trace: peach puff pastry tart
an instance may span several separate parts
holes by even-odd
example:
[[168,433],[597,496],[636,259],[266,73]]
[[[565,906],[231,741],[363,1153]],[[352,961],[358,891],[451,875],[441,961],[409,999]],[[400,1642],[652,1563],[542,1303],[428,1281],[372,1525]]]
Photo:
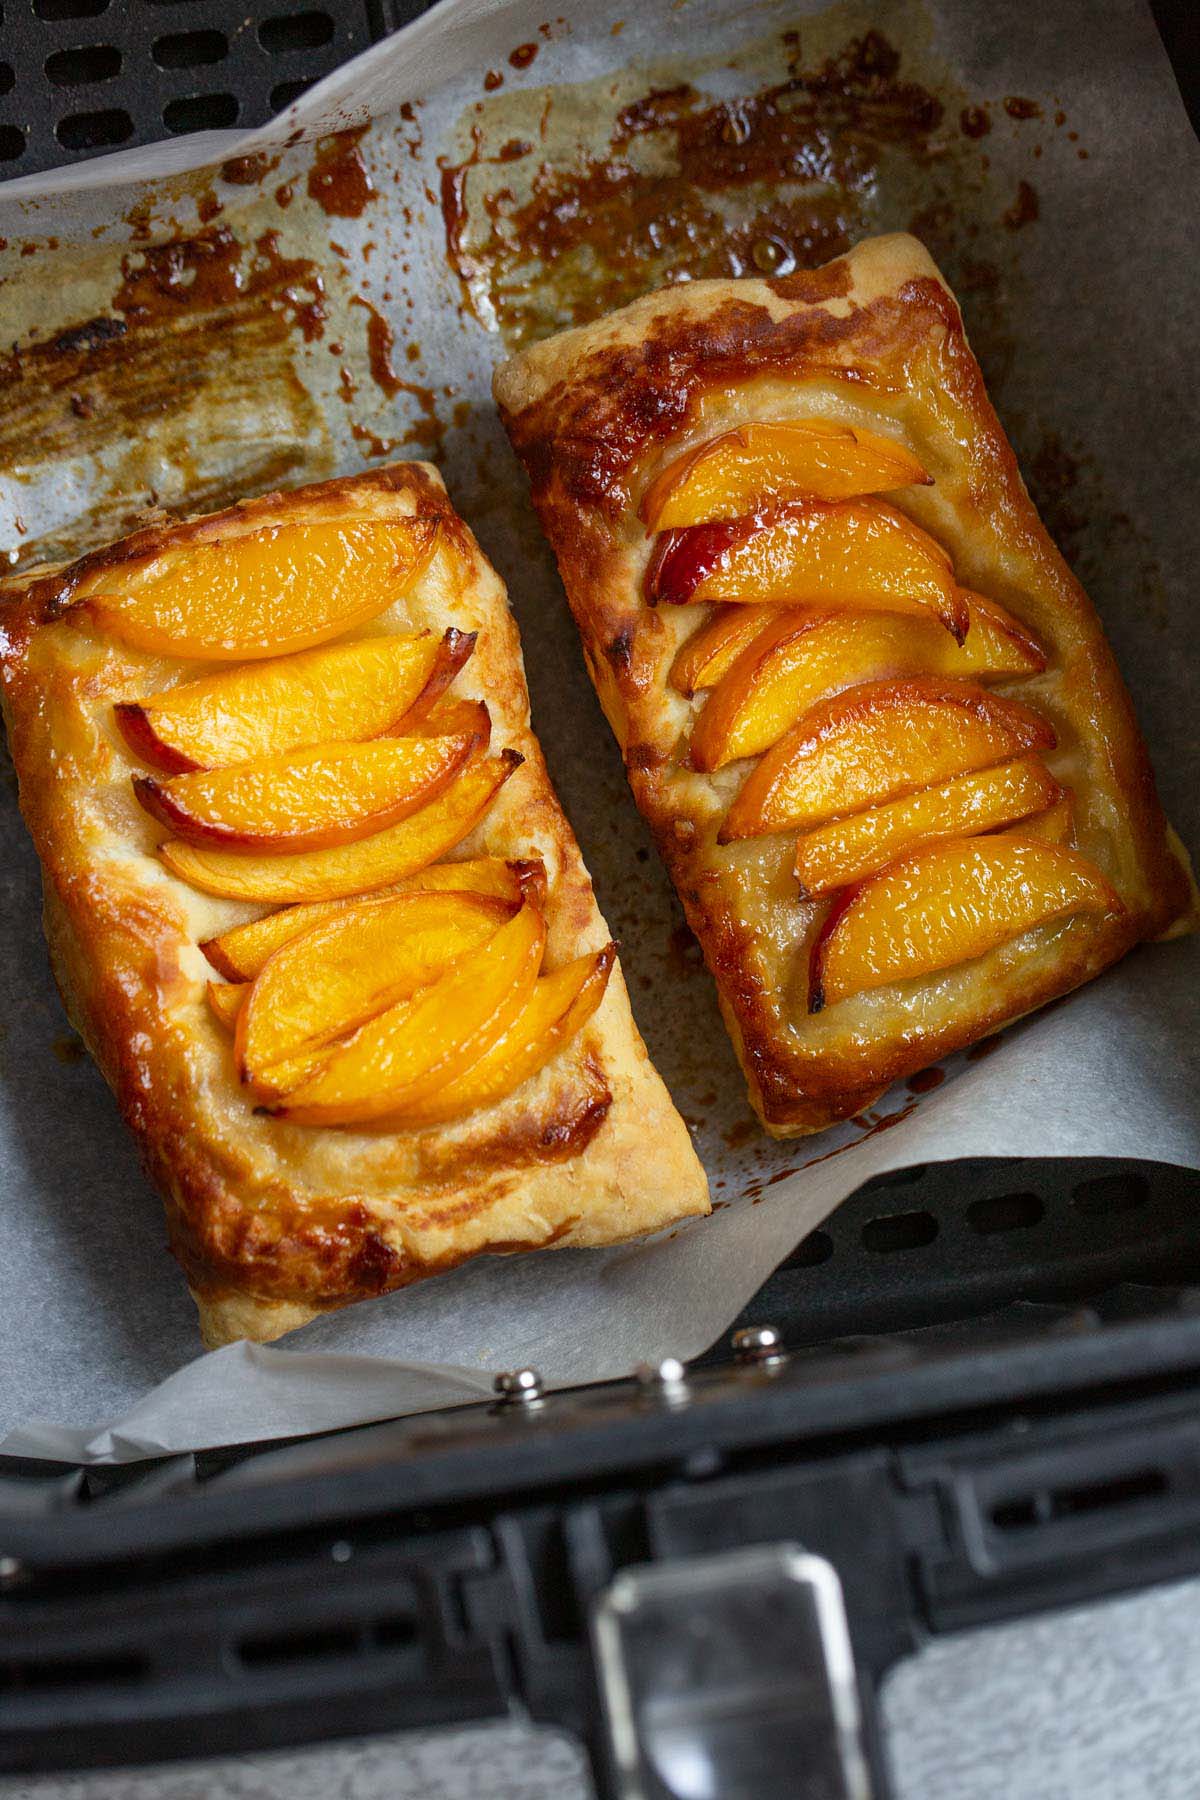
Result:
[[171,1244],[198,1304],[205,1343],[274,1338],[324,1312],[446,1270],[479,1253],[610,1244],[708,1210],[705,1176],[632,1020],[616,954],[532,731],[520,647],[503,588],[429,466],[410,462],[146,529],[66,566],[44,566],[0,584],[0,676],[22,808],[42,863],[49,953],[70,1014],[111,1086],[166,1204]]
[[1141,940],[1179,933],[1195,921],[1195,892],[1185,857],[1163,817],[1131,704],[1093,608],[1039,521],[992,407],[952,294],[917,240],[899,235],[868,241],[821,269],[772,280],[697,281],[650,295],[607,318],[532,346],[497,370],[494,391],[562,575],[594,682],[622,749],[635,799],[649,821],[711,970],[756,1110],[780,1138],[813,1132],[868,1107],[890,1084],[1087,981]]

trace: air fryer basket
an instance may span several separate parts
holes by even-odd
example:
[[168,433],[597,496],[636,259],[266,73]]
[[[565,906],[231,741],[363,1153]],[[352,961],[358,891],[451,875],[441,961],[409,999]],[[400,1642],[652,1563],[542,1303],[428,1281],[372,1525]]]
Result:
[[[1200,1422],[1193,1397],[1200,1368],[1200,1174],[1153,1164],[1033,1160],[935,1165],[881,1177],[860,1190],[776,1270],[730,1336],[683,1377],[667,1369],[594,1390],[452,1411],[302,1442],[90,1471],[0,1459],[0,1766],[13,1770],[128,1762],[259,1748],[315,1737],[491,1716],[517,1704],[588,1739],[603,1791],[618,1792],[588,1638],[589,1613],[620,1571],[757,1544],[795,1543],[831,1561],[841,1578],[864,1711],[863,1739],[880,1796],[888,1779],[874,1727],[874,1693],[886,1669],[927,1634],[1200,1568]],[[0,175],[11,177],[187,130],[259,124],[343,60],[421,10],[420,0],[316,0],[305,9],[238,0],[8,0],[0,46]],[[1189,102],[1196,94],[1194,24],[1185,5],[1160,4],[1155,10]]]
[[0,178],[7,179],[192,131],[261,125],[316,81],[424,7],[371,0],[315,0],[310,7],[269,0],[9,0],[0,41]]

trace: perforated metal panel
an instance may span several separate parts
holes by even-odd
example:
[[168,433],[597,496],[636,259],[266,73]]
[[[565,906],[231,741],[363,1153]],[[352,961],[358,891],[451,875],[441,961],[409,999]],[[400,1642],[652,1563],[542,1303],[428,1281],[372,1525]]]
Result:
[[1152,1290],[1200,1284],[1200,1173],[1163,1165],[1102,1160],[974,1160],[917,1167],[874,1179],[852,1196],[778,1268],[739,1321],[780,1325],[791,1344],[813,1344],[850,1335],[921,1329],[1000,1311],[1018,1302],[1068,1306],[1106,1296],[1103,1307],[1120,1311],[1135,1288],[1146,1292],[1152,1310]]
[[5,0],[0,11],[0,180],[203,129],[249,129],[264,123],[315,82],[388,31],[424,9],[420,0],[303,0],[290,6],[286,0]]

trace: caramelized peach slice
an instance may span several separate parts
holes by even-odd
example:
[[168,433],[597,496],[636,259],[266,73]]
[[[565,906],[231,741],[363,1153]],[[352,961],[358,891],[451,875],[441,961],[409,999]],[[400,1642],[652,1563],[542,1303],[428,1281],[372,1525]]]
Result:
[[811,959],[809,1011],[814,1011],[881,985],[929,974],[970,961],[1029,930],[1063,916],[1081,913],[1121,913],[1121,899],[1096,867],[1077,852],[1007,832],[999,836],[957,841],[925,849],[896,863],[849,892],[843,903],[835,906],[814,945]]
[[719,836],[722,842],[789,830],[807,829],[1032,750],[1052,748],[1056,739],[1049,723],[1027,706],[963,682],[918,676],[907,680],[866,682],[816,704],[753,768],[732,806]]
[[770,513],[663,534],[647,571],[646,594],[651,604],[708,601],[837,605],[938,618],[960,643],[969,626],[968,604],[956,585],[948,556],[938,543],[903,514],[880,500],[834,502],[811,501],[780,508]]
[[1038,757],[1029,756],[959,777],[955,780],[818,827],[799,839],[794,869],[805,897],[812,897],[859,881],[897,859],[929,843],[986,832],[1024,818],[1056,803],[1062,791]]
[[287,907],[232,929],[218,937],[201,942],[200,947],[212,966],[230,982],[250,982],[276,949],[351,908],[383,901],[401,892],[449,892],[474,893],[500,900],[514,912],[526,897],[543,905],[546,891],[545,868],[539,860],[504,862],[498,858],[482,857],[451,863],[438,863],[364,899],[359,896]]
[[250,998],[238,1013],[235,1052],[240,1077],[265,1093],[286,1090],[273,1078],[274,1067],[307,1058],[440,977],[458,959],[492,937],[513,913],[503,900],[467,893],[417,893],[356,905],[286,943],[269,958],[251,986]]
[[381,521],[347,521],[278,525],[240,536],[192,543],[144,560],[102,569],[79,585],[72,599],[117,635],[140,649],[187,658],[236,661],[275,656],[323,643],[378,615],[406,592],[427,564],[437,536],[437,520],[429,516]]
[[351,1125],[401,1114],[407,1108],[422,1104],[469,1071],[523,1010],[537,978],[545,943],[545,925],[538,910],[527,904],[485,943],[460,959],[446,975],[360,1027],[351,1040],[332,1049],[320,1069],[295,1089],[275,1111],[294,1122],[317,1125]]
[[971,629],[961,646],[936,623],[883,613],[822,612],[806,609],[774,609],[772,618],[717,683],[693,727],[690,754],[691,766],[707,772],[766,750],[820,698],[858,682],[890,676],[943,673],[950,676],[1003,677],[1039,672],[1046,662],[1021,628],[997,607],[982,611],[971,595]]
[[957,674],[985,672],[997,676],[1018,676],[1043,672],[1047,666],[1046,653],[1033,633],[998,602],[968,589],[959,591],[968,608],[969,630],[974,639],[974,647],[963,644],[962,649],[969,655],[974,654],[979,660],[978,667],[969,670],[955,663],[948,663],[944,669],[928,671]]
[[514,908],[527,900],[540,908],[544,906],[547,893],[547,876],[544,863],[538,857],[506,861],[489,857],[481,857],[450,863],[439,863],[404,879],[399,885],[405,891],[472,892],[503,899]]
[[232,1032],[249,989],[247,983],[224,983],[210,980],[206,986],[206,996],[211,1010],[223,1027]]
[[241,900],[284,904],[332,899],[382,889],[437,862],[481,821],[502,785],[524,761],[518,753],[507,749],[497,758],[473,760],[435,801],[399,824],[357,842],[324,850],[260,856],[169,840],[160,847],[161,858],[175,876],[204,892]]
[[1066,789],[1055,802],[1043,811],[1022,821],[1015,828],[1016,834],[1024,838],[1030,838],[1053,845],[1070,846],[1074,832],[1074,795]]
[[769,622],[778,616],[778,608],[771,605],[728,605],[718,607],[708,621],[682,644],[673,662],[669,680],[677,691],[689,697],[698,691],[716,685]]
[[432,633],[375,637],[298,654],[266,664],[209,675],[158,694],[143,703],[121,702],[113,709],[127,743],[137,756],[170,774],[227,766],[333,741],[363,741],[397,729],[415,713],[430,707],[468,660],[476,637],[450,628],[439,641]]
[[356,897],[284,908],[234,928],[219,936],[202,941],[199,946],[209,962],[228,983],[248,983],[254,978],[270,956],[283,945],[350,906],[364,903]]
[[423,1103],[412,1101],[396,1119],[396,1123],[411,1127],[445,1122],[498,1103],[546,1066],[578,1033],[600,1005],[617,954],[614,944],[605,949],[579,958],[563,968],[536,981],[524,1007],[507,1030],[466,1073],[447,1084]]
[[486,748],[491,735],[491,719],[486,703],[480,700],[461,697],[451,694],[437,700],[423,717],[413,721],[410,714],[398,728],[399,735],[440,736],[470,734],[475,737],[480,748]]
[[287,756],[168,778],[134,777],[133,786],[142,807],[186,842],[265,851],[328,848],[378,832],[428,804],[449,783],[477,745],[471,736],[389,738],[362,744],[325,744]]
[[903,445],[876,433],[831,421],[812,419],[781,422],[756,422],[728,431],[676,459],[646,488],[638,512],[648,532],[689,527],[701,523],[738,517],[769,506],[813,498],[834,502],[932,480],[921,464]]

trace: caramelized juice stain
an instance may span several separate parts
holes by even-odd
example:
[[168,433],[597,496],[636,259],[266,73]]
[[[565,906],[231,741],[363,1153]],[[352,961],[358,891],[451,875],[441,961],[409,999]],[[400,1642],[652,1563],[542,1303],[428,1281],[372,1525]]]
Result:
[[307,193],[330,217],[359,218],[377,193],[359,146],[368,126],[361,126],[320,140],[307,179]]
[[[38,309],[30,292],[12,298],[26,309],[21,328],[7,335],[14,348],[0,359],[0,474],[21,482],[44,482],[51,469],[86,462],[87,509],[34,537],[22,550],[31,557],[74,554],[123,531],[146,508],[184,504],[193,510],[224,505],[241,495],[328,471],[331,457],[319,410],[297,370],[298,353],[324,333],[330,298],[325,271],[310,257],[285,253],[278,231],[252,212],[240,231],[223,221],[188,235],[107,251],[73,265],[70,283],[46,282]],[[91,317],[65,319],[55,332],[47,296],[61,292],[68,305],[82,296],[96,308]]]
[[1008,230],[1015,231],[1037,220],[1040,214],[1040,204],[1038,195],[1032,184],[1022,179],[1018,184],[1016,197],[1011,206],[1004,214],[1003,221]]
[[353,421],[350,428],[353,439],[363,446],[363,453],[371,459],[377,459],[389,456],[398,449],[405,440],[381,437],[357,421]]
[[278,167],[280,157],[263,152],[256,152],[245,156],[229,159],[220,166],[220,174],[223,181],[230,185],[241,186],[257,186]]
[[405,384],[396,373],[392,363],[392,354],[394,347],[394,333],[390,324],[370,301],[361,296],[355,296],[351,303],[365,310],[367,314],[368,361],[372,378],[386,396],[392,399]]
[[[357,238],[345,259],[332,254],[329,219],[359,219],[376,195],[359,128],[297,151],[228,161],[219,171],[170,178],[134,199],[123,238],[53,256],[49,239],[31,243],[29,263],[9,262],[0,291],[0,513],[8,562],[79,553],[130,528],[148,508],[217,509],[244,495],[329,474],[336,460],[374,459],[410,445],[437,454],[444,434],[432,391],[407,364],[385,316],[364,299],[365,329],[359,329],[351,304],[373,243]],[[16,532],[13,498],[23,488],[49,495],[27,540]],[[401,108],[401,130],[410,149],[421,141],[415,107]],[[402,285],[403,263],[388,279]]]
[[[566,169],[549,157],[534,170],[523,200],[512,187],[493,187],[481,198],[485,226],[468,245],[466,234],[470,171],[489,161],[479,131],[468,156],[444,171],[442,200],[449,258],[473,299],[484,288],[491,313],[510,342],[523,343],[554,324],[581,322],[655,285],[685,278],[788,272],[826,260],[848,247],[861,217],[856,198],[872,185],[881,146],[898,145],[923,159],[943,113],[938,98],[900,73],[900,56],[879,32],[869,31],[811,70],[800,69],[741,99],[713,101],[688,81],[652,89],[619,109],[605,151]],[[722,202],[736,194],[735,217]]]
[[932,1091],[942,1084],[945,1078],[945,1069],[935,1066],[917,1072],[908,1078],[905,1084],[910,1093],[919,1095]]
[[[1014,197],[991,177],[978,140],[993,128],[990,108],[965,91],[931,53],[929,20],[917,0],[906,0],[894,15],[904,52],[860,10],[841,4],[792,31],[747,46],[733,58],[682,59],[586,84],[500,94],[471,106],[461,123],[459,148],[444,159],[441,197],[447,257],[475,317],[517,348],[564,326],[586,322],[660,285],[705,277],[778,276],[821,264],[876,230],[916,229],[954,282],[962,262],[1001,271],[991,286],[978,286],[972,335],[999,338],[998,286],[1011,275],[1012,255],[1002,223]],[[1039,102],[1009,95],[1006,116],[1016,121],[1040,117]],[[501,171],[501,147],[523,139],[533,147]],[[1021,189],[1022,222],[1034,216]]]
[[122,260],[122,281],[113,296],[112,307],[130,325],[163,324],[185,315],[209,311],[259,308],[277,314],[309,343],[322,335],[327,314],[326,285],[321,271],[310,259],[283,255],[278,231],[264,231],[248,247],[226,226],[188,238],[176,239]]
[[[373,381],[387,398],[392,399],[404,392],[417,402],[417,415],[403,434],[394,438],[379,438],[355,422],[351,431],[357,441],[371,445],[368,453],[372,458],[388,454],[401,446],[416,444],[429,447],[435,454],[440,453],[446,428],[437,411],[433,389],[427,385],[411,381],[398,374],[393,363],[395,340],[392,326],[371,301],[357,294],[350,305],[363,309],[367,315],[368,364]],[[409,344],[409,361],[419,360],[419,347]]]
[[892,1112],[872,1118],[868,1115],[859,1115],[849,1121],[861,1130],[862,1136],[837,1145],[804,1161],[794,1172],[798,1173],[856,1149],[858,1145],[895,1127],[911,1117],[919,1105],[919,1095],[915,1095]]

